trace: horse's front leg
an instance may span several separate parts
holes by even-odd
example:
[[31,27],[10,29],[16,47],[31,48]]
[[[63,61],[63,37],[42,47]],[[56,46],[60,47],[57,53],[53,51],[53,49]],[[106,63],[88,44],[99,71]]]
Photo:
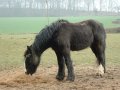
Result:
[[65,76],[65,64],[64,57],[62,56],[63,55],[58,52],[55,52],[57,56],[58,64],[59,69],[58,67],[58,73],[56,77],[56,79],[61,80],[63,80]]

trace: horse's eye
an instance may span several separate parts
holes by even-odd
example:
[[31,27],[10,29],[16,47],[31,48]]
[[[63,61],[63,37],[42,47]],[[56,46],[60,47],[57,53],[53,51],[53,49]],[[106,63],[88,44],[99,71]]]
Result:
[[25,58],[31,57],[33,55],[29,54],[25,56],[27,57]]

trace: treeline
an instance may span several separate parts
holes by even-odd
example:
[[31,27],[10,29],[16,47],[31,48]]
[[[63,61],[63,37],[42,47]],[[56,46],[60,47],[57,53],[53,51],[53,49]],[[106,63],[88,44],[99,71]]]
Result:
[[88,15],[89,12],[89,15],[94,15],[92,14],[99,15],[119,15],[120,13],[120,5],[119,0],[0,0],[0,16],[43,16],[47,15],[52,16],[71,16],[84,15]]

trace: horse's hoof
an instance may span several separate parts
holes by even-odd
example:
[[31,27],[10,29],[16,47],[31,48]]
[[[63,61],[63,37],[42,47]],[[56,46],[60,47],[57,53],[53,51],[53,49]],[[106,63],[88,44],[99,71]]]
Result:
[[97,76],[103,77],[104,74],[106,70],[104,69],[103,65],[100,64],[98,68]]
[[62,76],[57,75],[56,78],[57,80],[62,81],[64,78],[63,74]]
[[96,73],[96,76],[103,77],[105,75],[102,73]]
[[75,79],[75,77],[73,75],[72,77],[68,76],[66,80],[68,81],[72,81],[72,83]]

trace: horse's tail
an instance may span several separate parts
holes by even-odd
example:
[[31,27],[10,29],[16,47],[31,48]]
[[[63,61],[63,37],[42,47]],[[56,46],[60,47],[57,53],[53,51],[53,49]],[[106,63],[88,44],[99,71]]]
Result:
[[93,32],[94,40],[93,38],[93,43],[91,44],[91,48],[92,50],[95,54],[97,58],[98,64],[100,65],[101,64],[102,65],[104,69],[103,69],[105,73],[106,71],[105,64],[106,66],[105,61],[105,55],[106,41],[106,35],[105,30],[102,24],[98,22],[94,21],[90,21],[90,24],[89,24],[91,27]]
[[97,22],[93,20],[89,20],[88,22],[92,29],[93,34],[94,38],[93,43],[96,42],[97,42],[101,43],[105,50],[106,44],[106,33],[104,28],[102,24],[102,23]]

